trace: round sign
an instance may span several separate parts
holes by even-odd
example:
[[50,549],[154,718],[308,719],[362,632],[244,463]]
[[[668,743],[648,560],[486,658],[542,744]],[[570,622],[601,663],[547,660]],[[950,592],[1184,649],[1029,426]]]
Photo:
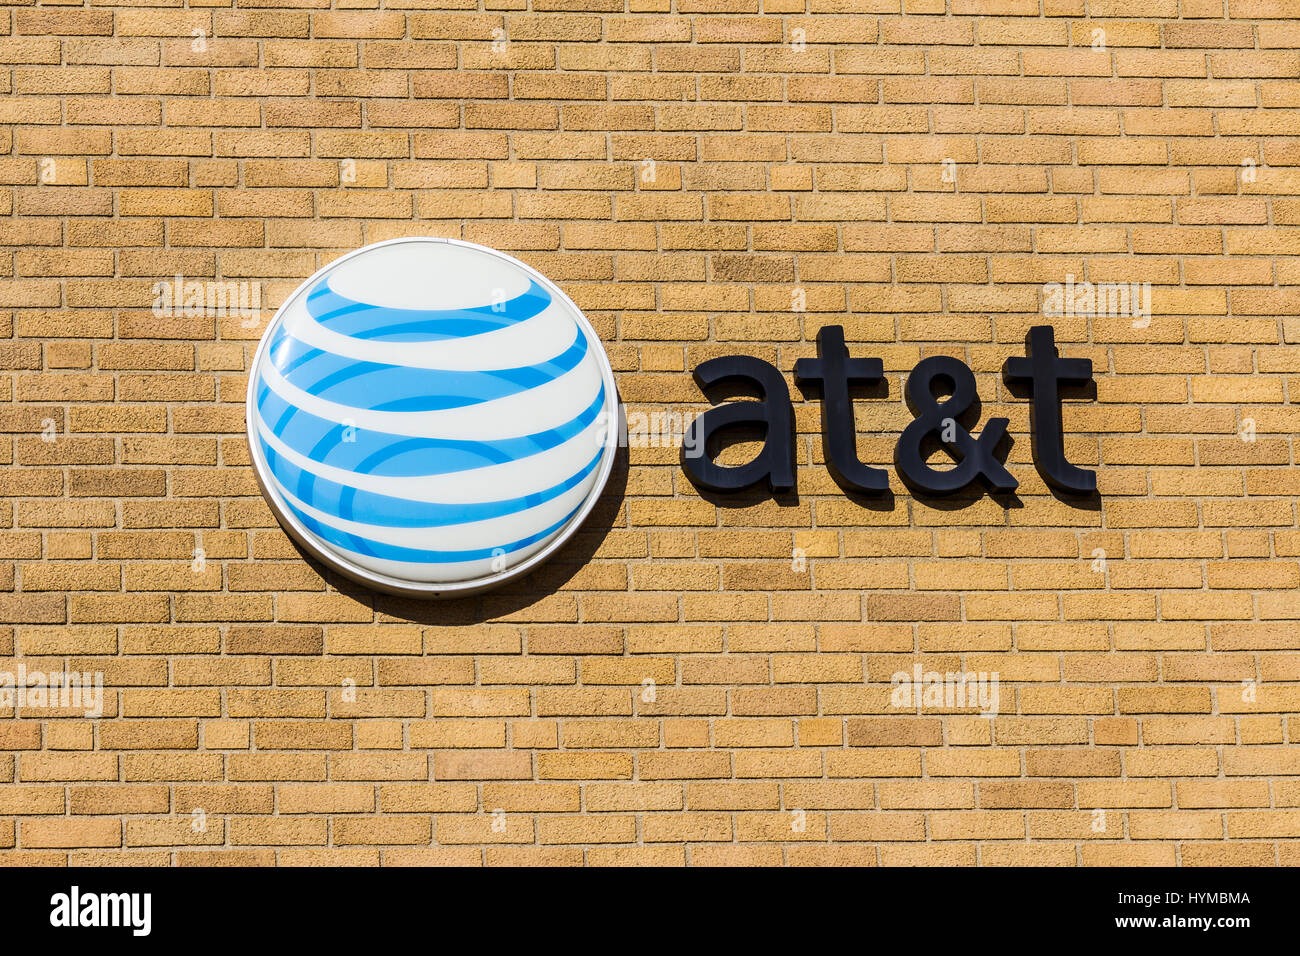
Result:
[[248,435],[253,465],[264,496],[287,531],[318,560],[365,584],[396,593],[431,597],[470,594],[527,572],[559,548],[590,512],[611,471],[617,443],[617,396],[612,370],[597,334],[577,307],[556,285],[511,256],[474,244],[448,239],[409,238],[371,244],[336,260],[303,283],[278,310],[260,342],[252,364],[247,396]]

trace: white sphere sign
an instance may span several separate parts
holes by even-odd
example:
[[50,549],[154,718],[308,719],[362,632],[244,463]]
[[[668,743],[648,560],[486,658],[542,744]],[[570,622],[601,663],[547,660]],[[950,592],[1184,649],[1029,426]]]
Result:
[[617,446],[617,396],[613,374],[599,338],[578,308],[557,286],[513,257],[455,239],[414,238],[375,243],[342,257],[313,275],[277,310],[253,358],[247,397],[248,436],[254,468],[265,498],[285,529],[317,559],[361,582],[394,593],[435,597],[472,593],[525,573],[556,551],[589,513],[610,475]]

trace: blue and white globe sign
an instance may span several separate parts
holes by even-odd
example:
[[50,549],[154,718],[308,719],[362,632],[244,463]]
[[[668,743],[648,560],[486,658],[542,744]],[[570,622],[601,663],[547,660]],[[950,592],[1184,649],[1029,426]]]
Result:
[[317,559],[355,579],[390,592],[433,597],[471,593],[524,573],[556,551],[590,512],[611,471],[617,445],[617,395],[611,367],[596,333],[576,306],[555,284],[510,256],[471,243],[414,237],[377,243],[347,254],[313,275],[279,308],[259,345],[251,370],[247,400],[248,433],[253,464],[264,495],[286,530]]

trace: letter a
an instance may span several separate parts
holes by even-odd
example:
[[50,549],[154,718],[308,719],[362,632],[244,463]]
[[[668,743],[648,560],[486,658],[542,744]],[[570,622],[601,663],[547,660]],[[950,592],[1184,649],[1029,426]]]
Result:
[[[744,383],[760,393],[760,400],[731,402],[715,406],[696,418],[684,438],[681,459],[683,468],[696,485],[709,490],[726,492],[747,488],[765,479],[773,492],[785,492],[794,488],[793,435],[793,411],[785,379],[773,365],[754,357],[737,355],[707,360],[696,369],[694,377],[703,392],[725,382]],[[762,426],[765,432],[763,448],[753,460],[743,465],[732,467],[719,465],[709,456],[708,441],[724,430],[743,426]]]
[[69,927],[69,896],[64,893],[58,893],[51,896],[52,910],[50,916],[50,925],[58,927]]

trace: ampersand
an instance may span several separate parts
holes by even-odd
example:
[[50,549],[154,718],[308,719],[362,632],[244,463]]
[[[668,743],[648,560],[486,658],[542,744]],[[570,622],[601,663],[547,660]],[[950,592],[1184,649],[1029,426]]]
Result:
[[[949,356],[932,356],[917,363],[906,383],[906,399],[916,418],[903,430],[896,447],[895,462],[901,477],[914,490],[934,495],[945,495],[963,489],[978,477],[983,477],[994,492],[1011,492],[1019,483],[995,456],[995,448],[1005,435],[1009,420],[1005,418],[990,418],[978,438],[961,426],[956,419],[978,401],[974,374],[964,362]],[[930,467],[922,454],[922,443],[932,434],[957,463],[953,468],[941,470]],[[931,388],[936,380],[946,380],[952,384],[952,394],[944,401],[937,400]]]

